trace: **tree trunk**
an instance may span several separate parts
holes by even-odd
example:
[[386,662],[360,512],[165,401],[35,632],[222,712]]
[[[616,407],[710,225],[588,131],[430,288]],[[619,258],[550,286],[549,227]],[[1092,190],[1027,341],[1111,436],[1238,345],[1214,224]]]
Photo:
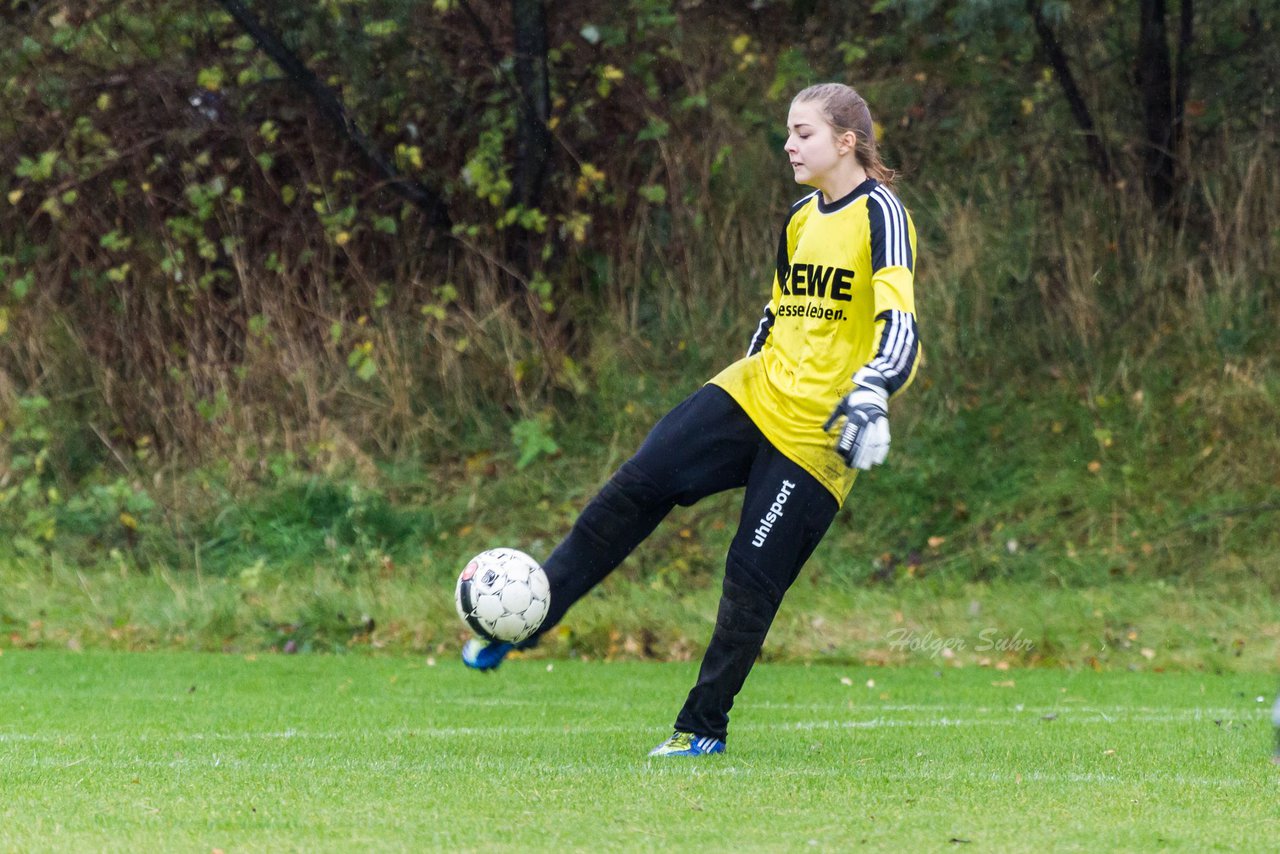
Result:
[[[512,172],[512,188],[507,200],[507,207],[535,209],[541,206],[551,151],[551,135],[547,124],[550,114],[550,100],[547,53],[547,30],[544,0],[511,0],[514,49],[514,83],[517,99],[516,149]],[[507,231],[505,254],[508,266],[516,275],[511,277],[510,287],[513,294],[524,292],[538,265],[534,233],[517,225]],[[543,321],[541,309],[535,305],[530,308],[540,326]]]
[[1167,211],[1173,199],[1175,191],[1174,114],[1173,94],[1174,90],[1173,73],[1166,28],[1164,0],[1140,0],[1140,21],[1138,38],[1137,79],[1143,110],[1143,164],[1145,184],[1149,198],[1158,211]]
[[1109,154],[1093,120],[1087,104],[1077,84],[1065,52],[1053,31],[1044,17],[1039,0],[1027,0],[1027,8],[1040,41],[1042,50],[1059,83],[1072,114],[1083,134],[1090,161],[1101,178],[1109,184],[1115,179]]
[[551,148],[551,139],[547,124],[550,116],[546,15],[543,0],[512,0],[515,55],[514,61],[515,79],[520,99],[518,120],[516,161],[514,165],[512,202],[525,207],[540,206]]
[[279,36],[262,24],[240,0],[216,0],[255,42],[292,80],[308,94],[321,113],[345,139],[351,143],[371,167],[389,182],[389,186],[398,194],[418,207],[426,216],[431,225],[447,233],[451,227],[451,219],[443,199],[421,183],[403,176],[351,119],[337,95],[327,86],[287,47]]
[[1194,6],[1192,0],[1181,0],[1174,100],[1174,150],[1178,153],[1185,132],[1186,102],[1190,84],[1190,50],[1193,39]]

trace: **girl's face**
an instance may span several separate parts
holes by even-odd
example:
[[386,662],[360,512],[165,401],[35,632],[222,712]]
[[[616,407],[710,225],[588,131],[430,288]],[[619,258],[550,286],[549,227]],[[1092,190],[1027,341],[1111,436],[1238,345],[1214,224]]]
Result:
[[813,102],[793,102],[788,115],[788,136],[784,147],[794,171],[794,179],[798,183],[825,189],[838,169],[844,166],[846,156],[853,155],[852,134],[847,134],[845,139],[838,139],[833,128],[826,119],[819,105]]

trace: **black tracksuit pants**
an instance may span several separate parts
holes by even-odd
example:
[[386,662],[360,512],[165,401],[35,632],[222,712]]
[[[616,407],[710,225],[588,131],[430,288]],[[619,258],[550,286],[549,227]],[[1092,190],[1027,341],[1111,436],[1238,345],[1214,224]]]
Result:
[[807,472],[778,451],[726,391],[707,384],[677,406],[655,426],[634,456],[622,465],[580,515],[568,536],[543,563],[551,584],[550,610],[540,632],[557,625],[569,607],[608,575],[650,533],[675,505],[688,506],[707,496],[730,489],[746,487],[739,527],[729,549],[716,624],[695,684],[675,722],[675,729],[725,739],[729,711],[760,651],[781,600],[833,520],[839,506],[832,494]]

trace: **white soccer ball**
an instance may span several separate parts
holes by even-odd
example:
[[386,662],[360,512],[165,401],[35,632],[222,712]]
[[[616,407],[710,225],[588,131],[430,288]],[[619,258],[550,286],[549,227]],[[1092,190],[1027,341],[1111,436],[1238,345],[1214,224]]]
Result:
[[459,616],[476,632],[487,639],[517,643],[530,637],[541,625],[548,611],[550,596],[549,582],[543,569],[532,557],[516,549],[498,548],[480,553],[470,561],[459,576],[455,593],[455,603]]

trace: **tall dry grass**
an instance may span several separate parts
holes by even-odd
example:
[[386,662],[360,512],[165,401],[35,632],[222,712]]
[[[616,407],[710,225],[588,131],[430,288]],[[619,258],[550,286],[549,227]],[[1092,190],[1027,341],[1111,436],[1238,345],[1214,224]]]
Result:
[[[625,376],[666,361],[701,371],[738,355],[767,298],[777,235],[787,203],[805,191],[789,182],[781,155],[727,114],[704,123],[673,127],[652,162],[620,156],[616,178],[663,189],[667,200],[598,209],[582,243],[566,238],[545,266],[553,314],[514,293],[495,233],[442,238],[392,210],[399,229],[391,236],[360,220],[345,233],[326,220],[347,205],[379,213],[374,193],[330,183],[335,163],[313,138],[293,183],[305,193],[297,205],[281,203],[277,179],[241,157],[217,156],[243,142],[228,137],[200,138],[182,172],[154,174],[147,206],[112,191],[109,173],[89,181],[104,201],[37,218],[17,231],[19,240],[60,247],[32,262],[35,281],[48,284],[9,308],[0,348],[0,408],[40,393],[64,405],[64,420],[88,426],[103,458],[124,456],[143,443],[185,462],[225,458],[249,476],[279,452],[373,470],[374,460],[406,453],[431,460],[507,441],[510,422],[560,412],[593,393],[592,382],[607,373]],[[1092,385],[1111,382],[1119,369],[1141,373],[1160,360],[1195,364],[1199,375],[1259,382],[1274,360],[1258,344],[1276,322],[1280,179],[1272,168],[1277,142],[1266,134],[1239,148],[1226,136],[1211,142],[1197,162],[1182,215],[1160,223],[1137,190],[1062,181],[1043,163],[1024,175],[978,169],[974,181],[910,180],[900,188],[921,232],[918,296],[929,381],[951,388],[1026,380],[1046,371]],[[197,205],[190,190],[217,182],[243,188],[247,203],[224,191]],[[133,236],[132,247],[114,252],[98,242],[110,230]],[[146,174],[146,163],[125,161],[123,175]],[[118,280],[105,273],[132,265]],[[1002,161],[994,146],[985,161]]]
[[1087,182],[1072,185],[1054,199],[1014,175],[988,176],[969,188],[932,187],[907,193],[924,238],[918,294],[931,364],[973,378],[1008,373],[1024,377],[1048,366],[1086,381],[1102,381],[1120,360],[1141,373],[1153,360],[1255,357],[1269,362],[1275,356],[1256,352],[1256,335],[1276,324],[1280,283],[1273,262],[1280,245],[1280,215],[1272,201],[1280,196],[1280,176],[1262,166],[1278,152],[1275,139],[1261,139],[1246,149],[1232,149],[1224,138],[1203,159],[1216,168],[1197,170],[1187,186],[1185,212],[1162,221],[1134,189],[1109,190]]

